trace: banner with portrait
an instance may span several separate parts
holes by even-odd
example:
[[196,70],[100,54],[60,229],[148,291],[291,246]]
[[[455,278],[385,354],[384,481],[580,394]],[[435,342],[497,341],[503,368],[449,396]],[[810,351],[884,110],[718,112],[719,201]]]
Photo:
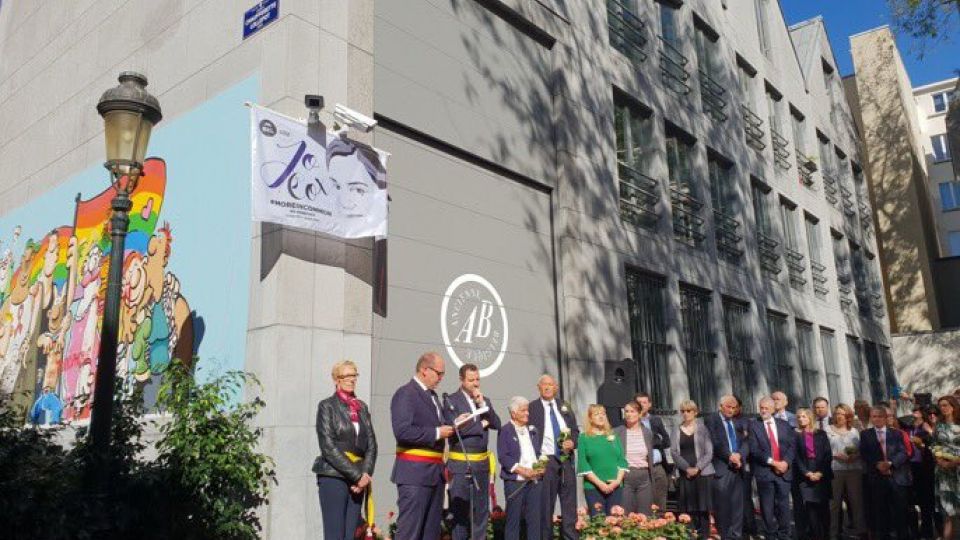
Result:
[[386,162],[388,154],[319,127],[308,126],[302,122],[256,105],[251,105],[252,205],[253,219],[315,230],[342,238],[381,237],[387,234],[387,203]]

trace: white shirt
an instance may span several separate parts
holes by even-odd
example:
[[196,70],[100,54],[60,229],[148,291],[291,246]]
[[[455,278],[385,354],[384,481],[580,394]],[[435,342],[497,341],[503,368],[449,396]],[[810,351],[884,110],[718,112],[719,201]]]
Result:
[[[516,430],[521,452],[519,461],[511,469],[512,473],[519,467],[532,468],[536,460],[536,455],[527,426],[520,426],[511,420]],[[516,480],[521,481],[527,480],[522,476],[518,474]]]
[[[430,398],[434,405],[438,416],[439,421],[443,424],[444,423],[442,413],[438,405],[436,400],[433,400],[432,395]],[[424,383],[420,381],[417,377],[412,378],[418,385],[424,391],[429,393],[429,390]],[[438,426],[435,431],[435,439],[440,441],[440,430]]]
[[555,413],[561,431],[568,429],[563,416],[560,411],[560,407],[555,405],[557,400],[548,401],[541,398],[541,402],[544,408],[544,417],[543,442],[541,450],[541,455],[554,456],[556,446],[553,435],[553,426],[550,418],[551,406],[555,406]]
[[474,400],[465,390],[464,392],[461,388],[461,392],[465,397],[467,402],[470,409],[471,414],[476,412],[477,408]]

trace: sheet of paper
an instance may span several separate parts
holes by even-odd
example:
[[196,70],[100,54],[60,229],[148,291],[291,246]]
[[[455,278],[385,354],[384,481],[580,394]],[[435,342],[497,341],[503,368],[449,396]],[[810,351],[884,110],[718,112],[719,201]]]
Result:
[[475,410],[474,412],[460,421],[456,423],[456,427],[460,427],[466,423],[484,414],[489,411],[489,406],[485,406]]

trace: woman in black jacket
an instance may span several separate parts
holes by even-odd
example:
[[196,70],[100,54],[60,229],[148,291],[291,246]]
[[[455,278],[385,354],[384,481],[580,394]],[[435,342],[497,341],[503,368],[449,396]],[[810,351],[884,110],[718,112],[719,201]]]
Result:
[[832,494],[832,461],[833,457],[829,439],[826,433],[817,428],[813,413],[809,409],[801,408],[796,411],[797,431],[796,455],[794,479],[794,504],[796,508],[798,537],[802,540],[827,540],[830,528],[829,504]]
[[377,454],[377,445],[368,407],[354,395],[358,374],[356,365],[352,361],[346,360],[334,364],[332,371],[335,387],[334,395],[318,403],[316,426],[321,454],[315,460],[312,471],[316,473],[323,521],[324,538],[335,540],[352,540],[360,518],[364,495],[369,493]]

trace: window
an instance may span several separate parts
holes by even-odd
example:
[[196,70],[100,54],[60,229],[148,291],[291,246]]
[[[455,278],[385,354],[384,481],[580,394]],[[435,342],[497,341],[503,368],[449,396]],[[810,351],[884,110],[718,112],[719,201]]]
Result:
[[687,95],[690,91],[690,87],[687,83],[689,76],[686,67],[689,61],[682,53],[681,32],[678,17],[678,10],[679,4],[675,5],[671,0],[661,0],[659,4],[660,18],[660,33],[661,45],[659,53],[661,73],[661,79],[668,89],[680,95]]
[[647,55],[645,49],[648,40],[645,26],[638,14],[637,0],[607,0],[608,26],[609,41],[611,46],[629,58],[636,64],[645,60]]
[[728,118],[725,111],[726,103],[726,91],[717,81],[721,63],[717,57],[717,42],[719,38],[718,34],[698,18],[695,18],[695,33],[697,54],[699,66],[699,77],[703,110],[715,121],[722,122]]
[[722,302],[724,321],[724,328],[731,374],[731,380],[734,395],[738,396],[743,404],[745,413],[755,412],[756,383],[754,362],[751,358],[750,351],[750,343],[753,339],[751,330],[749,326],[749,316],[750,308],[748,304],[725,297]]
[[614,106],[616,145],[621,217],[623,221],[645,227],[652,228],[657,223],[658,217],[656,207],[660,198],[659,183],[646,175],[654,150],[651,143],[652,120],[650,112],[644,109],[624,95],[614,91]]
[[708,166],[715,227],[715,238],[719,256],[730,262],[736,262],[742,257],[743,251],[740,245],[743,238],[740,232],[741,222],[735,217],[736,213],[734,202],[736,195],[735,185],[731,173],[732,165],[724,159],[711,152],[708,156]]
[[674,235],[678,241],[691,246],[697,246],[705,239],[702,231],[704,220],[700,215],[703,204],[698,197],[693,180],[692,167],[693,141],[689,136],[672,127],[668,126],[666,132],[666,150],[670,185]]
[[797,320],[797,337],[799,357],[801,372],[801,378],[803,397],[803,403],[810,404],[819,393],[820,372],[816,358],[813,328],[812,324]]
[[824,360],[829,402],[835,405],[840,403],[840,392],[839,388],[840,376],[837,360],[836,352],[835,336],[833,331],[821,327],[820,331],[821,339],[821,344]]
[[951,158],[947,141],[946,134],[939,134],[931,137],[931,141],[933,152],[933,157],[935,162],[950,160]]
[[956,98],[953,91],[944,91],[932,95],[934,106],[934,112],[945,112],[949,108],[949,104]]
[[960,256],[960,231],[948,231],[948,238],[949,256]]
[[894,396],[894,389],[899,387],[897,376],[890,347],[878,345],[881,360],[884,371],[886,387],[889,395]]
[[960,208],[960,182],[955,181],[953,182],[943,182],[939,184],[939,188],[941,201],[942,210],[945,211],[954,210]]
[[885,376],[877,348],[875,343],[868,341],[864,341],[864,350],[869,378],[870,397],[873,403],[879,403],[888,397],[885,385]]
[[821,246],[818,219],[806,213],[805,220],[806,236],[814,291],[817,297],[825,298],[829,290],[826,286],[827,279],[825,275],[826,266],[822,263]]
[[667,2],[659,2],[660,16],[661,38],[676,49],[680,49],[680,35],[678,30],[677,11],[676,7]]
[[780,260],[781,256],[779,252],[780,242],[774,237],[773,226],[767,205],[767,197],[770,189],[755,181],[751,185],[752,201],[755,215],[756,231],[759,256],[762,271],[771,276],[776,276],[781,271]]
[[771,47],[770,46],[768,27],[768,18],[767,14],[768,8],[767,0],[754,0],[759,44],[762,51],[765,56],[769,56]]
[[715,404],[716,377],[714,373],[714,360],[717,354],[711,349],[710,312],[710,292],[682,284],[680,284],[680,302],[682,321],[682,337],[685,356],[690,397],[698,404]]
[[840,298],[841,306],[845,311],[852,306],[852,297],[851,299],[852,288],[851,284],[852,278],[850,273],[849,260],[846,247],[841,234],[832,232],[833,249],[837,274],[838,290]]
[[869,399],[868,390],[865,385],[866,381],[864,372],[859,340],[851,336],[847,336],[848,357],[850,363],[854,394],[855,399]]
[[781,198],[780,203],[780,212],[784,241],[784,251],[786,258],[790,283],[792,287],[800,291],[805,289],[806,281],[804,274],[805,270],[804,255],[801,251],[796,219],[796,205],[786,200]]
[[836,206],[840,200],[838,196],[839,190],[837,183],[835,156],[829,139],[818,134],[819,151],[821,166],[820,168],[824,183],[824,195],[827,201],[832,205]]
[[666,343],[665,292],[665,282],[663,278],[632,269],[627,269],[627,280],[628,304],[630,323],[632,352],[640,378],[642,389],[653,397],[656,409],[667,410],[672,409],[671,387],[669,373],[669,358],[670,346]]
[[769,363],[768,370],[769,376],[768,381],[769,393],[779,390],[784,392],[788,397],[790,403],[799,403],[799,392],[797,391],[794,370],[793,353],[788,336],[788,324],[786,316],[778,313],[768,312],[767,316],[768,352]]

